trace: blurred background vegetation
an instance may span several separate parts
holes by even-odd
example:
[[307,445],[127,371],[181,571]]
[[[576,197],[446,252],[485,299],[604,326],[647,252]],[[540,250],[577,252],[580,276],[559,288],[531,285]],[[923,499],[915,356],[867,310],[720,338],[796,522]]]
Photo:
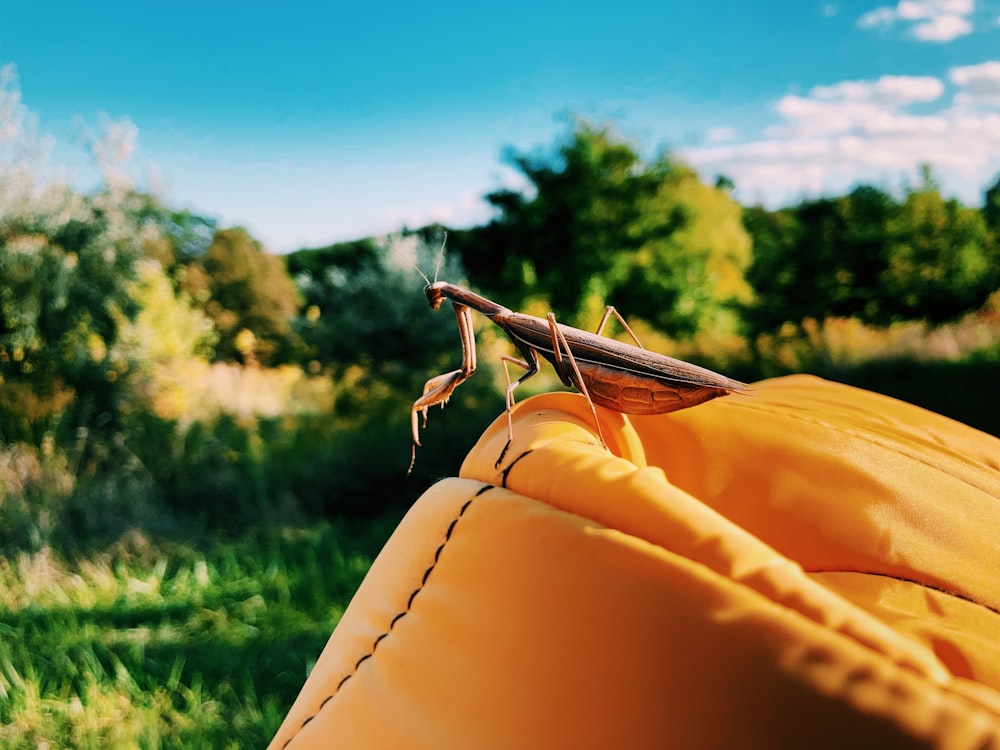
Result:
[[[0,580],[0,744],[11,747],[262,746],[272,736],[369,564],[407,505],[437,477],[454,474],[476,438],[504,407],[498,357],[505,343],[486,323],[479,328],[481,371],[457,392],[449,409],[434,410],[410,477],[409,407],[430,376],[455,368],[461,353],[452,315],[429,311],[415,266],[431,274],[447,231],[442,278],[469,286],[509,307],[593,329],[608,302],[624,313],[648,347],[747,380],[805,371],[895,395],[1000,436],[1000,177],[974,207],[946,198],[928,166],[899,194],[871,185],[777,209],[738,205],[724,175],[709,184],[667,151],[648,157],[610,128],[576,120],[548,148],[504,157],[522,175],[524,188],[488,194],[496,217],[484,226],[403,228],[394,235],[271,256],[249,233],[135,191],[106,163],[104,184],[89,194],[41,179],[9,153],[0,176]],[[539,390],[555,386],[552,374],[531,384]]]

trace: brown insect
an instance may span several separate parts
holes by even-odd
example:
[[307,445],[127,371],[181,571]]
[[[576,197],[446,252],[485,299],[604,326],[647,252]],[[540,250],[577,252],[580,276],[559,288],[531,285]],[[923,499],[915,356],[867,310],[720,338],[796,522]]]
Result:
[[[564,385],[576,387],[588,401],[602,445],[606,447],[594,404],[630,415],[656,415],[687,408],[730,393],[748,391],[746,384],[701,367],[644,349],[633,332],[614,307],[608,306],[595,334],[555,322],[554,314],[549,312],[546,319],[515,312],[467,289],[444,281],[429,281],[423,291],[432,309],[438,310],[445,298],[450,299],[455,311],[463,352],[461,368],[426,381],[423,394],[412,406],[413,455],[410,466],[412,470],[419,441],[418,414],[422,414],[425,426],[429,407],[439,404],[444,405],[458,386],[471,376],[476,367],[476,350],[472,320],[472,309],[483,314],[500,327],[523,356],[523,360],[504,355],[500,359],[525,369],[525,373],[512,383],[507,375],[506,404],[508,439],[496,463],[500,464],[513,439],[512,414],[515,388],[539,370],[539,353],[551,363]],[[612,314],[635,342],[635,346],[599,335]]]

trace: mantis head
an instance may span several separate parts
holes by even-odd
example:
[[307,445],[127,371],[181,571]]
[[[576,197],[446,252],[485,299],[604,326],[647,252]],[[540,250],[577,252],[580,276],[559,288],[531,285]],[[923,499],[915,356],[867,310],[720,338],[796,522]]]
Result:
[[436,281],[427,284],[424,289],[425,294],[432,310],[438,310],[445,298],[442,290],[448,285],[447,282]]

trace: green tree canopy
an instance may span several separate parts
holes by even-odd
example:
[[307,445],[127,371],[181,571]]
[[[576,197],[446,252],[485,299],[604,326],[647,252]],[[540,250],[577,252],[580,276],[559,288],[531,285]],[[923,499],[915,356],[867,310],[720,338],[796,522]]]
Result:
[[671,334],[689,334],[703,327],[736,324],[730,310],[735,302],[749,300],[750,290],[742,275],[750,260],[750,239],[741,225],[739,208],[724,188],[701,184],[694,172],[665,152],[647,160],[608,129],[577,121],[552,151],[532,155],[512,152],[507,157],[528,183],[526,190],[500,190],[487,196],[500,215],[486,227],[459,234],[453,243],[474,283],[495,294],[508,306],[521,305],[526,298],[543,297],[561,318],[571,320],[607,301]]
[[299,305],[299,293],[281,258],[265,253],[260,244],[241,228],[217,230],[212,242],[200,260],[192,260],[183,269],[181,286],[211,317],[219,334],[216,352],[219,359],[273,363],[289,356],[289,348],[293,345],[291,324]]
[[952,318],[983,303],[988,295],[1000,286],[1000,248],[992,241],[983,212],[963,206],[955,199],[945,200],[928,172],[922,185],[908,193],[894,220],[889,223],[886,267],[881,276],[892,311],[899,317],[924,318],[937,322]]
[[5,438],[37,439],[55,417],[69,407],[75,414],[63,422],[66,427],[114,426],[120,379],[128,365],[112,357],[120,319],[132,317],[137,307],[130,293],[135,260],[141,253],[138,228],[129,209],[134,196],[103,193],[88,198],[62,189],[51,192],[44,207],[32,206],[28,211],[0,217],[0,379],[0,427]]
[[747,275],[758,296],[746,315],[754,331],[771,330],[784,323],[835,316],[854,316],[870,324],[885,325],[899,319],[924,319],[940,323],[980,306],[1000,284],[1000,245],[992,238],[987,225],[989,198],[983,212],[943,198],[928,168],[923,169],[921,183],[900,201],[874,186],[859,186],[845,196],[804,201],[797,206],[771,211],[758,206],[744,210],[744,222],[754,241],[754,262]]
[[[411,398],[435,368],[440,367],[443,353],[453,359],[457,341],[453,314],[431,311],[421,290],[424,285],[413,265],[428,267],[435,262],[430,246],[418,233],[393,235],[381,241],[368,240],[331,246],[317,256],[315,251],[300,252],[288,258],[288,267],[297,269],[296,278],[304,297],[305,314],[297,321],[310,357],[340,377],[349,368],[359,367],[373,378],[398,385]],[[464,272],[452,261],[443,274],[456,283],[462,283]]]
[[986,224],[993,236],[995,242],[1000,243],[1000,175],[998,175],[996,180],[985,192],[984,196],[983,217]]
[[[456,368],[461,360],[460,340],[451,304],[436,312],[431,310],[422,291],[423,283],[414,266],[429,269],[435,265],[441,234],[430,229],[426,232],[397,234],[380,241],[371,240],[325,248],[323,259],[337,261],[332,265],[319,264],[311,253],[289,259],[289,266],[300,269],[296,277],[305,298],[305,311],[296,324],[314,367],[331,373],[339,386],[337,405],[339,415],[390,422],[408,413],[408,409],[430,377]],[[480,360],[480,373],[462,388],[460,397],[466,404],[475,403],[493,389],[489,360]],[[442,270],[442,278],[464,284],[464,271],[452,258]],[[494,405],[503,399],[492,393]]]
[[743,219],[754,243],[754,261],[746,276],[757,293],[756,301],[746,314],[754,331],[773,329],[787,321],[797,322],[805,318],[821,319],[831,315],[860,317],[871,322],[884,322],[888,313],[881,277],[885,267],[886,228],[899,208],[891,196],[875,187],[861,185],[845,196],[806,201],[795,207],[771,211],[759,206],[745,209]]

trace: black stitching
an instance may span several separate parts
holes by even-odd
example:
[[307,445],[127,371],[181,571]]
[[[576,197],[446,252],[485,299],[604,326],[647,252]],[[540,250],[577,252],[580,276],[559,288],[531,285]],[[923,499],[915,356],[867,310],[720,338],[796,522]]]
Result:
[[502,473],[502,477],[501,486],[505,488],[507,487],[507,481],[510,472],[519,461],[531,453],[531,448],[519,455],[506,467]]
[[386,638],[396,625],[411,609],[415,598],[425,585],[431,573],[437,564],[443,549],[452,536],[457,523],[465,513],[472,501],[494,487],[493,485],[484,485],[476,494],[462,505],[457,515],[448,526],[443,540],[436,550],[433,556],[433,562],[424,573],[419,587],[412,592],[408,598],[406,608],[393,617],[386,631],[378,636],[373,643],[369,652],[362,656],[354,665],[354,669],[339,682],[331,694],[325,697],[315,712],[303,720],[298,730],[282,745],[282,749],[287,748],[303,728],[316,718],[319,713],[335,696],[346,682],[350,680],[364,662],[373,656],[381,641]]
[[[727,403],[737,409],[742,408],[765,414],[778,415],[824,428],[877,446],[896,455],[906,458],[934,469],[941,468],[927,458],[904,449],[893,437],[863,429],[855,429],[834,423],[814,414],[804,414],[773,405],[764,405],[760,402],[738,401],[731,401]],[[965,478],[952,476],[959,481],[980,491],[984,491],[980,486]],[[982,462],[968,456],[963,456],[963,461],[979,468]],[[916,433],[940,443],[936,436],[918,432]],[[996,468],[988,463],[989,468]]]
[[944,594],[982,607],[996,614],[1000,614],[1000,609],[970,596],[954,590],[950,590],[929,582],[876,571],[837,569],[803,569],[808,574],[830,574],[843,573],[878,576],[916,585],[936,591]]
[[[435,565],[437,563],[438,557],[441,548],[440,547],[435,551],[435,556],[434,561]],[[453,521],[446,533],[446,536],[449,536],[454,526],[454,522]]]

